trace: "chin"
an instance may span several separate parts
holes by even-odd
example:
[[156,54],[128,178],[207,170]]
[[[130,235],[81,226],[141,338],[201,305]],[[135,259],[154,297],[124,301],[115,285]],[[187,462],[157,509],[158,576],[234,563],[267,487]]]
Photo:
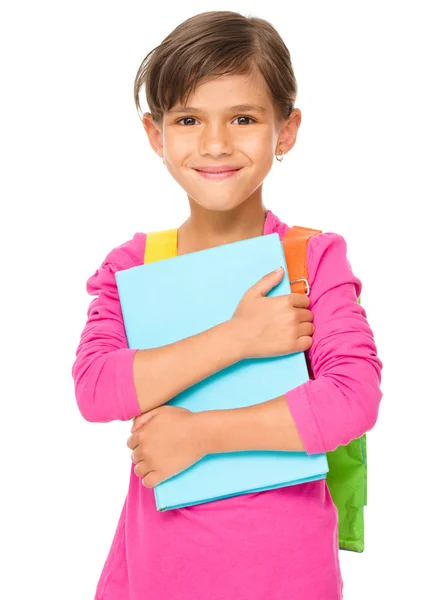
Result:
[[228,212],[234,210],[244,202],[244,200],[239,202],[235,202],[235,200],[227,202],[222,198],[220,198],[216,201],[213,200],[208,202],[204,201],[199,201],[195,198],[191,197],[191,202],[196,204],[202,208],[208,210],[218,212]]

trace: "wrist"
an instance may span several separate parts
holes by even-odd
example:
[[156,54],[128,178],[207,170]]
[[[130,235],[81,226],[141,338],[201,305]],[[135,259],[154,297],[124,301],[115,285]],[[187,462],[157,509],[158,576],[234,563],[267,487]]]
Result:
[[241,325],[240,321],[235,318],[232,318],[222,324],[226,327],[226,337],[228,346],[234,354],[235,362],[237,362],[246,358],[246,337],[244,329]]
[[210,454],[242,451],[252,449],[253,439],[253,434],[256,430],[257,414],[257,406],[250,406],[231,409],[210,410],[197,413],[197,428],[200,438],[204,455]]
[[194,426],[200,452],[204,455],[210,454],[215,452],[216,441],[217,423],[218,419],[216,414],[222,411],[209,410],[193,413],[194,417]]

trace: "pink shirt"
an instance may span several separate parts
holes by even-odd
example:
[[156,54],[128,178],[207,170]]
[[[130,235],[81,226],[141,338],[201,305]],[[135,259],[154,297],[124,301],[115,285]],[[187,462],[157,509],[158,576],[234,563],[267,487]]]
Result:
[[[337,514],[325,480],[236,497],[160,513],[155,509],[154,490],[143,486],[131,462],[129,487],[113,541],[98,583],[95,600],[253,600],[341,600],[343,585],[339,564]],[[311,287],[310,308],[314,315],[315,334],[308,354],[314,378],[289,392],[286,399],[308,454],[331,451],[370,430],[375,424],[382,395],[380,388],[382,366],[364,308],[356,302],[361,292],[361,282],[353,273],[347,258],[345,238],[335,233],[321,233],[308,243],[308,268]],[[114,273],[143,263],[146,233],[136,233],[133,238],[110,252],[98,270],[87,280],[87,292],[95,297],[88,307],[88,319],[81,336],[72,370],[78,407],[83,417],[90,422],[124,421],[140,414],[133,379],[133,358],[136,350],[128,348]],[[278,232],[281,239],[289,227],[269,210],[264,224],[264,234]]]

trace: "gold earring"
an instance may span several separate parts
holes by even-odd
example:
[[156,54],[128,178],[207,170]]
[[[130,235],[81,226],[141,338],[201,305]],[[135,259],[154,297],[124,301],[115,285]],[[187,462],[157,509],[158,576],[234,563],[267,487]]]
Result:
[[282,154],[282,150],[279,150],[280,156],[282,157],[278,158],[278,154],[274,156],[276,157],[276,161],[277,159],[279,162],[283,162],[282,161],[284,157],[283,152]]
[[162,161],[165,166],[166,164],[164,158],[163,154],[162,156],[161,154]]

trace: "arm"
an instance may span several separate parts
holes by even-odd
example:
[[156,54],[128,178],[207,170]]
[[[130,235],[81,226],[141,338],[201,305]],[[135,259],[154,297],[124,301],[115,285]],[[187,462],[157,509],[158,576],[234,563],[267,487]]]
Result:
[[89,305],[86,324],[83,330],[72,369],[75,387],[75,395],[80,412],[85,419],[92,422],[106,422],[114,420],[128,420],[163,404],[188,387],[243,358],[240,347],[240,337],[233,322],[228,321],[191,337],[159,348],[143,350],[129,349],[126,337],[114,272],[140,264],[138,257],[143,256],[146,237],[142,234],[136,234],[133,239],[110,252],[98,270],[87,281],[86,288],[88,293],[97,296]]
[[244,358],[242,350],[240,335],[234,321],[229,320],[197,334],[170,344],[156,348],[137,351],[134,358],[133,369],[137,400],[141,412],[145,412],[162,405],[178,394],[196,383]]
[[246,407],[234,409],[205,411],[194,414],[195,429],[203,443],[203,452],[207,454],[253,450],[271,450],[295,452],[304,452],[305,448],[283,395],[268,401]]
[[360,437],[373,428],[377,420],[382,393],[380,388],[382,363],[378,356],[373,334],[366,317],[366,310],[357,302],[362,290],[361,281],[354,274],[347,258],[347,246],[343,237],[335,233],[322,233],[310,239],[308,246],[308,271],[311,285],[310,308],[313,312],[315,329],[312,345],[308,351],[308,357],[314,378],[286,393],[286,401],[308,454],[334,451],[339,446],[347,445],[352,440]]
[[128,347],[115,279],[115,271],[140,264],[139,256],[143,256],[146,237],[137,233],[133,239],[114,249],[108,254],[99,269],[87,280],[86,287],[87,293],[95,297],[88,306],[87,319],[80,337],[72,370],[76,401],[81,414],[88,422],[108,422],[114,420],[128,420],[140,412],[136,399],[133,381],[133,358],[136,351]]
[[307,352],[314,378],[272,400],[248,407],[237,409],[200,412],[195,416],[204,432],[207,453],[249,450],[270,450],[305,451],[309,454],[328,452],[361,436],[373,427],[377,419],[382,393],[380,389],[382,362],[378,359],[372,331],[366,319],[366,312],[357,300],[361,292],[361,281],[354,276],[346,256],[346,243],[340,235],[327,233],[311,238],[308,248],[308,268],[311,287],[311,301],[310,308],[313,312],[315,329],[312,346]]

